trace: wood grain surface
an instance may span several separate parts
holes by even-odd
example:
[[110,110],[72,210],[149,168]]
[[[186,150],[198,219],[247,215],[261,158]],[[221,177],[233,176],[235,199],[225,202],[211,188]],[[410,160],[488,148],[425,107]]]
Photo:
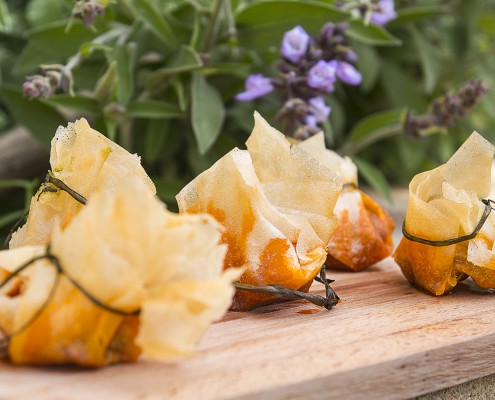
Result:
[[[73,368],[36,368],[16,367],[0,363],[0,399],[250,399],[390,399],[409,398],[490,374],[495,373],[495,295],[474,293],[463,287],[446,297],[436,298],[418,291],[408,284],[393,261],[389,259],[367,271],[359,273],[333,272],[329,275],[337,281],[333,285],[344,301],[331,311],[322,310],[302,301],[272,305],[247,313],[231,313],[210,328],[194,357],[179,362],[163,363],[142,360],[136,364],[119,365],[99,370],[88,370]],[[313,291],[322,293],[322,285],[314,284]]]

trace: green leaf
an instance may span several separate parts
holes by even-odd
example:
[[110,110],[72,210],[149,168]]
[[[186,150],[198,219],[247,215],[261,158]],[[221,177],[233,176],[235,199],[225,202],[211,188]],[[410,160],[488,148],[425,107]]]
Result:
[[21,218],[24,214],[24,210],[19,210],[0,216],[0,228],[3,228],[12,224]]
[[434,137],[435,141],[435,147],[441,163],[446,163],[456,151],[458,145],[456,142],[457,137],[448,135],[437,135]]
[[[345,111],[340,102],[333,96],[326,99],[328,104],[331,108],[331,112],[328,120],[330,123],[331,129],[334,136],[334,140],[340,138],[344,132],[346,117]],[[325,133],[327,134],[327,138],[330,139],[329,134],[330,132],[325,129]]]
[[110,97],[112,93],[115,84],[117,71],[116,65],[116,61],[112,61],[105,72],[100,78],[97,83],[95,88],[94,97],[99,103],[106,103]]
[[396,107],[410,107],[419,112],[425,111],[427,107],[427,102],[422,93],[420,86],[411,74],[407,72],[398,64],[384,60],[382,63],[381,74],[381,82],[390,102]]
[[1,87],[1,96],[13,117],[18,123],[26,127],[31,133],[35,137],[46,147],[50,148],[50,143],[59,125],[65,125],[66,121],[64,117],[50,106],[35,99],[29,101],[15,86],[4,84]]
[[137,100],[132,102],[131,102],[127,108],[127,113],[130,117],[139,118],[156,119],[160,119],[181,118],[183,115],[177,106],[164,102],[153,100]]
[[8,8],[6,3],[5,0],[0,0],[0,31],[10,32],[8,31],[10,31],[12,27],[12,23]]
[[17,33],[10,33],[2,32],[0,26],[0,42],[2,45],[2,47],[18,54],[20,48],[23,48],[26,44],[26,39],[21,36]]
[[159,198],[167,203],[175,203],[176,201],[175,197],[182,189],[188,182],[178,179],[172,179],[174,180],[169,179],[165,180],[166,179],[153,179],[157,190],[157,194]]
[[58,55],[60,54],[53,54],[50,50],[36,45],[32,43],[28,43],[24,48],[21,53],[16,62],[13,68],[13,74],[18,75],[22,75],[27,73],[32,72],[38,69],[40,64],[47,63],[55,63],[60,62],[64,59]]
[[359,121],[352,129],[349,135],[349,142],[357,142],[373,134],[377,131],[387,127],[401,123],[404,111],[403,109],[394,109],[373,114]]
[[329,4],[319,1],[308,0],[304,1],[290,0],[270,0],[266,1],[261,1],[250,4],[241,9],[236,18],[236,22],[238,29],[239,42],[246,47],[258,49],[267,48],[274,45],[279,45],[282,39],[284,32],[293,28],[297,25],[302,25],[309,33],[316,33],[327,21],[337,22],[341,22],[350,18],[349,14]]
[[231,75],[239,77],[244,79],[244,78],[248,77],[251,71],[251,65],[246,63],[213,63],[207,67],[202,69],[202,73],[207,76],[212,75]]
[[495,14],[490,14],[482,16],[479,20],[478,25],[481,30],[486,33],[490,35],[495,36]]
[[376,46],[398,46],[402,45],[401,40],[397,38],[380,26],[372,24],[365,25],[363,21],[359,20],[354,20],[349,23],[349,27],[346,31],[347,36],[361,43]]
[[442,68],[442,50],[434,45],[421,34],[418,30],[411,27],[410,30],[420,58],[425,82],[425,90],[427,94],[431,94],[435,86]]
[[193,131],[198,145],[199,154],[205,154],[215,142],[219,135],[225,118],[225,111],[222,99],[218,91],[213,86],[209,85],[204,76],[195,73],[192,80],[191,91],[192,104],[191,109],[191,115]]
[[[9,118],[4,110],[0,111],[0,132],[2,132],[10,125],[10,121]],[[0,82],[1,84],[1,80],[0,78]],[[1,79],[1,75],[0,77]]]
[[28,44],[22,51],[13,69],[15,74],[20,75],[36,70],[40,64],[47,64],[61,62],[65,62],[67,58],[75,54],[79,49],[82,43],[90,41],[96,36],[96,33],[86,28],[81,24],[74,24],[70,30],[66,32],[66,24],[64,22],[51,24],[28,32]]
[[117,133],[117,123],[115,119],[107,116],[104,120],[107,136],[110,140],[115,141],[116,141]]
[[189,102],[188,93],[185,88],[185,84],[178,78],[177,77],[174,81],[173,79],[172,85],[176,94],[180,110],[184,112],[187,110],[188,104]]
[[82,44],[79,48],[79,52],[85,57],[89,57],[95,50],[107,51],[111,51],[112,47],[99,43],[91,42],[87,42]]
[[51,23],[59,21],[64,17],[62,13],[63,8],[66,4],[65,0],[31,0],[28,4],[26,16],[28,20],[32,26],[39,27]]
[[18,179],[13,179],[9,180],[0,180],[0,189],[21,188],[25,188],[30,186],[31,185],[31,181],[24,180]]
[[105,72],[106,65],[106,61],[99,57],[95,57],[88,60],[86,60],[81,64],[80,64],[72,70],[73,78],[77,91],[88,93],[90,92],[94,92],[97,83],[102,74]]
[[67,31],[65,22],[58,22],[40,28],[34,29],[28,32],[29,42],[35,44],[40,47],[45,47],[51,50],[52,52],[61,54],[64,58],[72,55],[77,52],[82,43],[90,41],[96,37],[97,33],[85,27],[81,24],[75,24]]
[[359,174],[366,182],[386,199],[389,203],[393,202],[389,185],[385,177],[381,171],[373,165],[361,159],[353,157],[353,162],[357,165]]
[[[199,153],[197,149],[192,146],[189,147],[187,154],[187,158],[194,175],[198,175],[209,168],[219,159],[236,147],[238,144],[231,136],[225,133],[221,133],[215,143],[207,153],[203,155]],[[252,119],[252,113],[249,118]],[[252,124],[250,128],[252,129]]]
[[162,152],[162,150],[167,140],[169,132],[169,126],[168,122],[163,120],[157,119],[153,119],[148,122],[146,136],[145,138],[144,159],[150,162],[154,162],[158,160]]
[[131,43],[123,43],[116,46],[113,53],[114,60],[116,64],[116,77],[117,99],[120,104],[126,105],[132,96],[134,89],[134,69],[135,55],[136,45],[132,41]]
[[404,24],[411,23],[420,22],[426,19],[435,17],[449,13],[449,8],[441,5],[434,5],[430,6],[418,6],[407,8],[397,10],[397,18],[391,21],[387,24],[387,28],[394,28],[403,26]]
[[183,72],[196,70],[202,67],[203,63],[198,53],[190,47],[184,45],[174,54],[170,58],[164,67],[157,70],[150,75],[148,79],[148,85],[154,86],[161,80],[173,74]]
[[52,96],[46,99],[41,99],[40,101],[46,104],[73,110],[84,113],[89,114],[98,114],[101,110],[98,103],[94,98],[85,96],[79,95],[72,96],[68,94],[61,94]]
[[197,69],[203,66],[203,63],[198,53],[192,48],[188,46],[183,45],[175,54],[171,56],[170,61],[167,62],[165,68],[161,69],[161,71],[166,71],[168,74],[182,72]]
[[172,29],[165,16],[161,14],[159,10],[148,0],[132,0],[132,6],[137,14],[154,34],[165,44],[170,48],[175,46],[176,39]]
[[[412,177],[417,172],[426,156],[425,147],[427,141],[421,141],[414,138],[404,136],[395,138],[395,142],[397,150],[397,155],[401,162],[401,168],[406,176]],[[453,154],[452,152],[449,157]]]
[[360,86],[364,92],[369,92],[374,87],[380,75],[381,67],[381,60],[377,50],[370,46],[352,40],[352,49],[358,54],[357,67],[362,75],[362,82]]

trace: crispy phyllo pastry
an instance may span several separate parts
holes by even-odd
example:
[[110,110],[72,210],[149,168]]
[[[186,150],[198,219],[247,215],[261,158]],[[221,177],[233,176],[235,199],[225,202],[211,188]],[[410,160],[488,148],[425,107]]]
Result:
[[149,195],[149,187],[131,178],[129,182],[110,191],[97,189],[88,198],[88,202],[63,231],[56,225],[50,246],[27,246],[0,252],[0,282],[4,282],[0,290],[0,329],[5,335],[0,341],[14,364],[74,364],[96,367],[118,362],[135,361],[142,351],[147,357],[163,360],[189,355],[207,327],[215,320],[220,318],[229,307],[234,293],[232,281],[241,275],[236,270],[222,271],[226,246],[220,243],[222,227],[209,215],[178,215],[168,212],[159,200]]
[[[234,149],[185,187],[177,196],[180,211],[184,213],[209,213],[225,226],[222,242],[229,245],[224,268],[242,267],[246,269],[239,283],[259,286],[266,285],[280,285],[290,289],[307,292],[313,280],[320,270],[326,258],[326,247],[338,224],[333,210],[342,186],[338,176],[304,151],[290,144],[286,138],[256,113],[254,129],[247,142],[247,151]],[[233,309],[244,310],[255,307],[273,299],[265,294],[237,291],[233,304]]]
[[469,276],[482,288],[495,288],[495,215],[491,212],[491,201],[487,199],[491,188],[491,166],[495,148],[475,131],[447,163],[433,170],[416,175],[411,182],[409,188],[409,201],[403,231],[405,236],[393,256],[409,281],[435,295],[442,295],[448,293],[461,281]]
[[337,173],[343,180],[343,189],[339,197],[334,210],[340,221],[339,226],[333,235],[328,246],[328,256],[325,265],[330,268],[358,271],[362,270],[391,255],[393,249],[392,236],[394,225],[393,221],[387,211],[382,208],[370,197],[361,191],[357,185],[357,167],[349,157],[342,157],[332,151],[328,150],[325,146],[323,132],[299,143],[298,147],[309,153],[321,163]]
[[89,126],[88,122],[84,118],[73,123],[69,123],[67,128],[59,127],[51,143],[51,151],[50,158],[51,170],[47,178],[47,182],[43,183],[31,202],[27,223],[13,234],[9,246],[11,248],[27,245],[47,244],[50,240],[51,233],[56,225],[64,229],[83,206],[54,183],[60,181],[81,195],[86,198],[94,191],[100,189],[111,191],[123,181],[131,177],[135,177],[145,183],[146,189],[152,197],[155,193],[154,185],[140,164],[140,158],[136,155],[131,154]]

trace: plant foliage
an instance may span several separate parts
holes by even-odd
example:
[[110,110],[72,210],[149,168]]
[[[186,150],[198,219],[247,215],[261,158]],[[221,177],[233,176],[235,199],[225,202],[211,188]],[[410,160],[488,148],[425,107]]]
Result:
[[[283,34],[298,25],[314,36],[326,22],[347,23],[346,38],[358,57],[356,64],[362,75],[361,85],[352,87],[338,84],[327,100],[332,109],[329,119],[323,126],[334,149],[355,157],[364,180],[388,196],[387,181],[406,184],[413,174],[444,161],[474,128],[494,140],[495,135],[489,128],[495,116],[495,95],[489,90],[494,82],[490,67],[495,62],[494,39],[495,4],[481,0],[404,0],[395,2],[397,17],[382,27],[369,22],[369,16],[357,15],[348,2],[325,0],[137,0],[99,1],[102,11],[89,16],[78,8],[78,19],[73,17],[75,2],[68,0],[0,0],[0,131],[21,123],[47,147],[58,125],[83,115],[93,126],[131,151],[141,154],[146,167],[155,180],[161,197],[170,202],[181,187],[235,146],[242,147],[251,129],[255,109],[280,128],[274,118],[281,105],[276,93],[252,102],[238,102],[233,97],[244,90],[245,79],[251,74],[273,75]],[[424,114],[433,100],[461,87],[469,79],[482,79],[489,91],[470,117],[462,120],[441,135],[422,135],[419,139],[405,135],[403,127],[406,115]],[[49,75],[57,79],[48,81],[50,95],[29,99],[22,94],[27,75],[36,85]],[[10,222],[19,212],[0,218],[0,223]]]

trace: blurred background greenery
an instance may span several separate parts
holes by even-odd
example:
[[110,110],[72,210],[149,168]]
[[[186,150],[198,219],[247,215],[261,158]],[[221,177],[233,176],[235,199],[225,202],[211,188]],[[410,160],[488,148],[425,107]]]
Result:
[[[383,27],[370,24],[346,6],[354,4],[358,9],[374,3],[370,1],[293,0],[89,0],[101,7],[94,15],[81,14],[81,6],[88,1],[56,0],[0,0],[0,136],[20,124],[47,148],[58,126],[82,116],[88,119],[91,125],[132,152],[141,155],[144,166],[155,182],[160,197],[174,210],[176,193],[188,182],[235,146],[242,147],[252,128],[254,109],[281,130],[274,118],[282,103],[276,93],[248,102],[238,102],[233,97],[243,90],[245,79],[254,72],[274,76],[283,34],[298,24],[311,34],[316,34],[326,22],[349,22],[346,37],[359,58],[355,64],[364,78],[359,86],[338,86],[326,99],[332,108],[328,124],[324,124],[329,147],[352,157],[358,164],[362,179],[389,198],[389,185],[407,185],[414,174],[444,162],[474,129],[493,142],[495,134],[491,128],[495,119],[495,94],[492,90],[495,77],[495,1],[488,0],[395,0],[397,17]],[[474,110],[451,127],[433,126],[416,136],[405,133],[406,115],[425,115],[434,99],[458,90],[470,79],[481,80],[487,91]],[[16,179],[0,181],[0,236],[22,214],[42,175],[33,181]],[[58,70],[58,90],[48,96],[29,98],[22,93],[26,76],[40,75],[40,66],[45,66],[42,73]]]

